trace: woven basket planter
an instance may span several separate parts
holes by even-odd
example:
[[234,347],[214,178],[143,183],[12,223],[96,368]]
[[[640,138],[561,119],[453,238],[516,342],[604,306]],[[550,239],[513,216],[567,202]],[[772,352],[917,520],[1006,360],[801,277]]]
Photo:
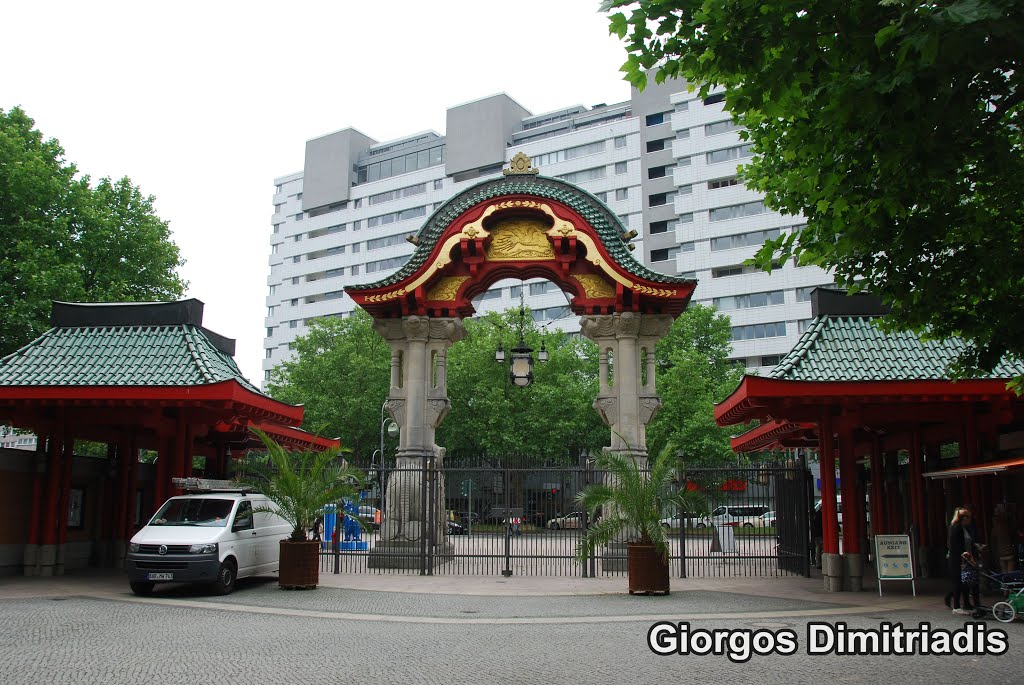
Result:
[[316,589],[319,579],[319,561],[320,541],[305,541],[299,542],[287,540],[280,541],[279,578],[279,586],[284,589]]
[[661,594],[668,595],[670,591],[669,578],[669,567],[667,557],[659,553],[654,545],[628,544],[627,551],[628,585],[630,594]]

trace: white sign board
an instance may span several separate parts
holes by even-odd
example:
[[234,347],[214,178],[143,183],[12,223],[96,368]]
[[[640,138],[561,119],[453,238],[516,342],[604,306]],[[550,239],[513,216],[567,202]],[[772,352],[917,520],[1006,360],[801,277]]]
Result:
[[737,553],[733,527],[718,525],[713,525],[713,538],[710,552],[729,553]]
[[913,593],[916,597],[916,589],[912,551],[910,535],[874,535],[876,572],[878,580],[880,597],[882,593],[881,588],[882,581],[897,580],[911,580]]

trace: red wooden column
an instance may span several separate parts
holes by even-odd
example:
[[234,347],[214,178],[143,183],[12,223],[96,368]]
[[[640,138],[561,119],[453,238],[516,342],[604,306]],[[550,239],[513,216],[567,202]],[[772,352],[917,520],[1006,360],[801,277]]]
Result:
[[60,494],[57,515],[58,532],[57,539],[57,558],[55,566],[55,575],[63,575],[65,567],[65,547],[67,542],[68,516],[74,457],[74,437],[66,422],[63,434],[63,454],[61,468]]
[[[929,545],[935,548],[945,545],[945,524],[944,497],[941,481],[929,477],[925,485],[926,505],[925,509],[926,527],[929,531]],[[941,467],[940,455],[942,447],[937,443],[927,443],[925,447],[925,472],[938,471]]]
[[38,545],[41,541],[41,534],[43,523],[43,499],[47,477],[46,470],[47,455],[46,450],[48,436],[41,431],[36,431],[37,443],[34,462],[35,472],[33,476],[33,487],[27,544],[32,545]]
[[911,495],[911,503],[912,521],[917,534],[918,545],[927,545],[927,524],[924,513],[923,481],[922,470],[923,458],[921,440],[921,431],[919,426],[915,426],[911,433],[911,444],[909,452],[909,483]]
[[839,460],[840,482],[843,504],[843,554],[859,554],[861,550],[861,543],[860,516],[858,511],[855,455],[853,445],[853,428],[847,421],[843,421],[840,428],[839,437]]
[[158,456],[156,462],[154,481],[154,493],[153,512],[145,512],[143,516],[155,512],[168,497],[170,485],[170,475],[173,458],[173,438],[164,438],[159,441]]
[[[966,459],[966,465],[973,466],[979,462],[979,450],[977,426],[977,420],[974,414],[973,407],[969,406],[965,412],[964,427],[964,444],[961,453]],[[981,504],[979,484],[977,477],[967,477],[965,485],[966,495],[963,504],[971,508],[976,518],[978,514],[977,509]]]
[[823,521],[823,552],[827,554],[839,554],[839,529],[836,505],[834,440],[831,416],[827,414],[820,425],[819,443],[822,504],[821,509]]
[[900,496],[898,479],[899,467],[899,451],[893,450],[884,453],[885,488],[887,523],[887,529],[890,534],[903,530],[899,518],[899,510]]
[[142,512],[136,512],[139,467],[138,456],[138,445],[137,436],[133,434],[129,437],[127,459],[127,473],[124,494],[126,507],[122,531],[124,540],[128,542],[134,533],[135,514],[142,516]]
[[888,531],[885,514],[886,510],[886,504],[884,496],[884,478],[880,440],[876,434],[872,441],[872,446],[870,456],[871,482],[870,497],[871,519],[871,529],[874,534],[884,534]]
[[194,430],[192,424],[186,424],[184,428],[183,449],[183,461],[182,476],[187,478],[192,476],[193,469],[194,445]]
[[[126,524],[129,508],[129,502],[134,502],[134,489],[129,485],[130,463],[130,439],[126,436],[122,436],[117,445],[118,463],[118,472],[115,491],[112,493],[116,503],[114,519],[114,529],[113,542],[116,554],[120,554],[120,550],[125,540]],[[130,493],[132,498],[128,499]]]

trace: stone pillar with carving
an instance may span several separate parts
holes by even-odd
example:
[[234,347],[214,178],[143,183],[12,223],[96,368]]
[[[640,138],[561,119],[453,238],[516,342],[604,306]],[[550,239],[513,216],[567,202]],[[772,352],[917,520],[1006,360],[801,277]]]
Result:
[[662,405],[656,390],[654,349],[658,340],[667,334],[672,322],[672,316],[624,312],[607,315],[586,315],[581,318],[581,333],[598,344],[600,365],[599,373],[600,385],[594,407],[611,430],[611,445],[605,449],[630,455],[642,461],[641,466],[646,466],[646,426]]
[[[608,315],[588,315],[581,317],[581,332],[599,346],[599,392],[593,406],[611,430],[611,444],[604,450],[630,455],[641,470],[647,467],[646,426],[661,406],[655,383],[655,345],[668,331],[672,322],[672,316],[625,312]],[[626,570],[626,541],[630,534],[626,530],[620,539],[608,544],[602,563],[605,570]]]
[[[395,469],[388,478],[380,541],[370,559],[370,565],[378,567],[414,567],[420,565],[418,555],[424,545],[435,546],[444,543],[446,526],[443,469],[444,449],[435,444],[435,432],[451,407],[447,396],[446,355],[451,345],[466,335],[461,318],[434,318],[414,315],[396,319],[376,319],[374,329],[386,339],[391,349],[391,385],[386,405],[387,412],[401,429]],[[427,502],[432,504],[433,512],[427,513]]]

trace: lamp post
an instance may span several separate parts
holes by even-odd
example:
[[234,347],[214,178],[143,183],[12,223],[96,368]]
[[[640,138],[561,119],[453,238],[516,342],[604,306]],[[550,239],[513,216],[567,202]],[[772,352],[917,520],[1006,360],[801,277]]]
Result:
[[[390,437],[395,438],[400,434],[400,428],[396,422],[387,418],[386,414],[387,400],[381,405],[380,430],[380,436],[379,449],[374,451],[371,457],[371,463],[368,474],[370,480],[374,482],[374,499],[378,498],[377,474],[378,468],[383,472],[385,451],[384,446],[384,441],[385,431]],[[379,467],[377,462],[379,457]]]

